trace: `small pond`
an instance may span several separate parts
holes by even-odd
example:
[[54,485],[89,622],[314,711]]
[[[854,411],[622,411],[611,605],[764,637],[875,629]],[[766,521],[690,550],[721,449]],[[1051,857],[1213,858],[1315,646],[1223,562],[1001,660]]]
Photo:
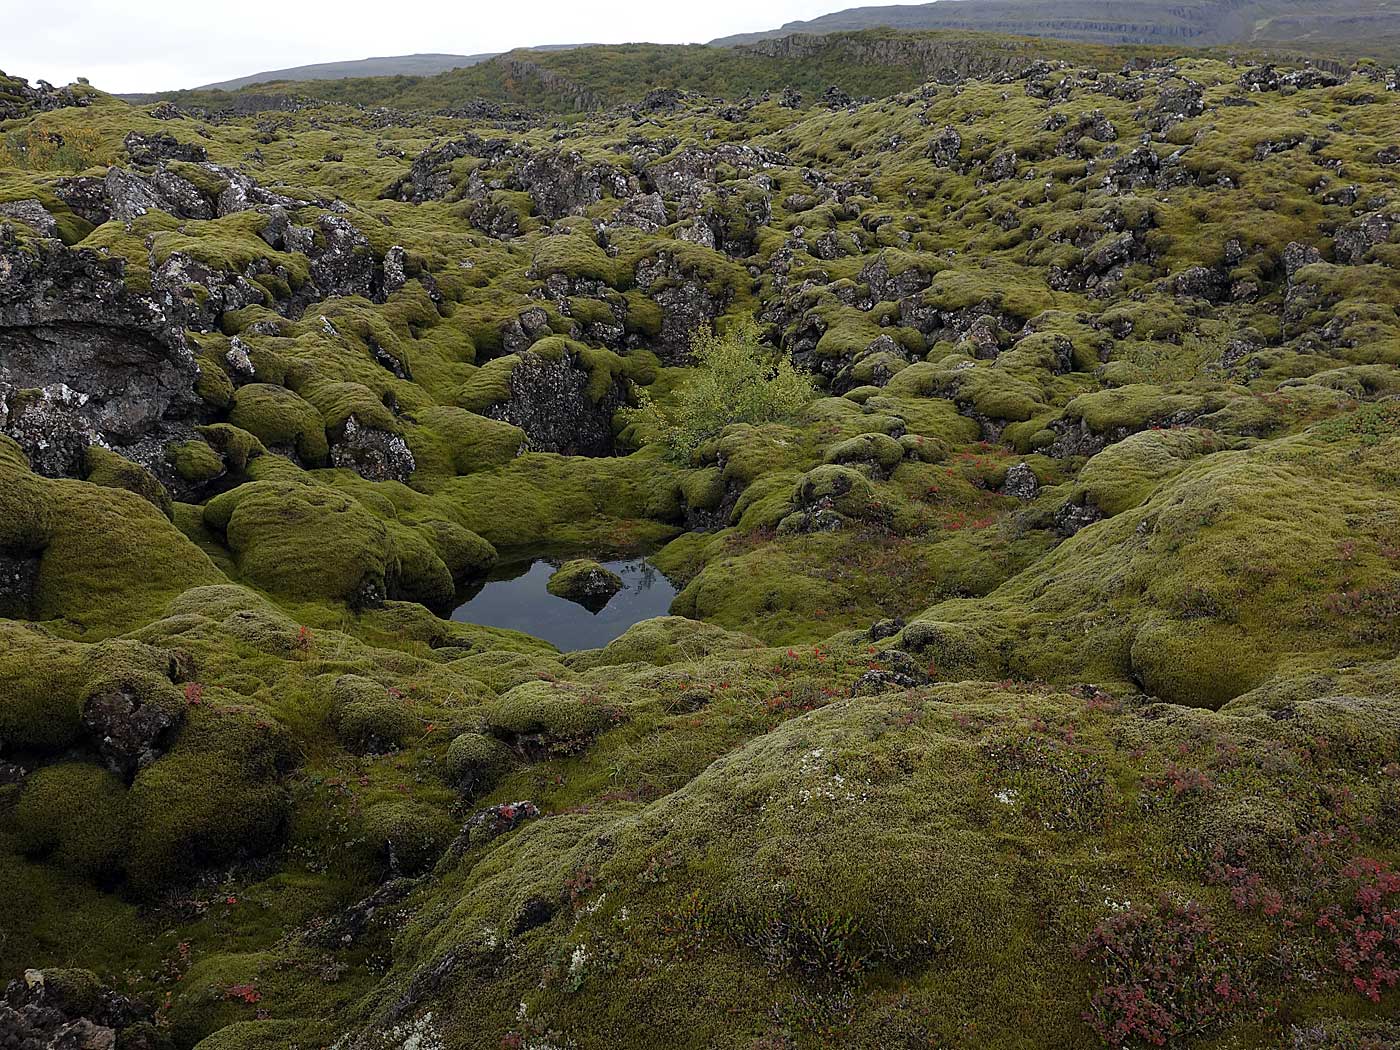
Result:
[[623,579],[623,588],[597,612],[549,593],[546,586],[557,565],[545,559],[504,564],[493,570],[485,580],[464,592],[465,601],[451,613],[452,620],[520,631],[545,640],[564,651],[602,647],[639,621],[666,615],[677,592],[673,584],[647,560],[640,558],[600,562]]

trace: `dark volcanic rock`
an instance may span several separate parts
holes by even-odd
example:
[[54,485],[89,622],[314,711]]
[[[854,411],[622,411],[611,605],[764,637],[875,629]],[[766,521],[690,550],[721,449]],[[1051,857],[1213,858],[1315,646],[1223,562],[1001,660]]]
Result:
[[306,203],[260,186],[255,180],[236,170],[208,162],[199,164],[207,176],[208,188],[203,188],[167,167],[160,150],[192,154],[203,147],[183,146],[166,135],[138,142],[137,151],[145,160],[156,162],[154,170],[146,174],[120,167],[111,167],[102,179],[83,175],[55,181],[53,191],[70,209],[96,225],[111,220],[130,221],[152,210],[160,210],[178,218],[207,220],[253,209],[294,208]]
[[451,852],[457,854],[472,846],[483,844],[519,827],[527,821],[541,817],[540,810],[532,801],[522,800],[492,806],[474,813],[465,823],[459,835],[451,847]]
[[50,475],[77,474],[83,449],[94,442],[120,448],[137,445],[168,421],[188,416],[198,403],[193,388],[199,372],[183,332],[157,301],[130,293],[122,280],[123,262],[86,250],[69,250],[54,242],[42,242],[37,249],[24,249],[0,236],[0,429],[21,444],[36,471]]
[[1388,242],[1396,221],[1395,212],[1377,212],[1366,216],[1338,230],[1335,235],[1333,250],[1335,258],[1339,263],[1355,265],[1362,263],[1372,248]]
[[651,348],[668,364],[682,363],[688,355],[692,335],[697,329],[710,327],[725,308],[723,297],[712,293],[703,276],[687,274],[678,260],[669,252],[663,251],[653,258],[639,262],[635,273],[637,286],[649,295],[662,310],[662,323],[660,335]]
[[320,292],[319,298],[339,297],[358,295],[371,299],[375,294],[375,257],[367,239],[353,224],[340,216],[323,215],[319,224],[325,247],[313,260],[311,267],[311,279]]
[[516,167],[513,178],[514,184],[532,196],[537,214],[550,220],[583,213],[588,206],[601,200],[605,193],[619,199],[625,199],[641,191],[636,177],[607,164],[589,163],[577,152],[552,154],[543,152],[529,157]]
[[1040,491],[1040,482],[1030,466],[1023,461],[1009,468],[1002,487],[1003,494],[1023,501],[1034,500]]
[[84,730],[112,771],[129,778],[160,756],[164,738],[176,724],[176,718],[160,707],[145,700],[131,684],[116,682],[96,688],[87,698],[83,706],[82,723]]
[[39,558],[32,556],[10,554],[0,550],[0,617],[15,619],[26,619],[30,616],[38,575]]
[[1077,503],[1071,502],[1065,504],[1055,515],[1055,530],[1061,537],[1070,537],[1090,525],[1103,519],[1103,513],[1098,507],[1090,503]]
[[162,1044],[152,1023],[153,1015],[136,1001],[102,986],[96,976],[85,970],[26,970],[21,979],[10,981],[0,1002],[0,1046],[24,1050],[154,1050]]
[[930,141],[926,154],[938,168],[952,168],[957,166],[962,145],[962,138],[959,132],[950,126],[944,126]]
[[598,456],[611,454],[613,446],[612,416],[625,403],[627,394],[623,383],[619,380],[596,402],[586,393],[590,375],[571,356],[553,357],[526,350],[510,377],[510,400],[492,407],[488,415],[515,424],[525,432],[529,450],[570,455]]
[[152,166],[164,160],[176,160],[201,163],[207,159],[207,151],[201,145],[181,143],[168,133],[157,133],[149,136],[133,130],[123,138],[123,145],[133,162],[145,166]]
[[618,575],[597,562],[586,559],[577,559],[565,563],[552,574],[547,584],[547,590],[554,595],[576,603],[594,612],[601,610],[624,585]]
[[357,944],[373,933],[392,933],[402,921],[404,910],[400,906],[417,884],[416,880],[405,878],[394,878],[379,887],[369,895],[334,916],[313,931],[310,940],[324,948],[343,949]]
[[367,480],[406,482],[416,468],[415,460],[404,438],[398,434],[364,425],[352,414],[330,446],[331,462],[336,467],[351,469]]
[[1220,302],[1227,296],[1230,286],[1229,274],[1204,266],[1195,266],[1187,268],[1169,278],[1169,288],[1178,296],[1189,298],[1198,298],[1213,302]]
[[61,108],[89,106],[96,96],[71,87],[57,88],[41,79],[32,87],[25,78],[4,76],[8,82],[6,91],[0,95],[0,121],[16,119],[38,112],[46,112]]
[[24,223],[40,236],[53,238],[58,236],[58,226],[56,221],[37,199],[23,199],[15,201],[0,203],[0,217],[16,219]]
[[186,328],[201,331],[215,330],[224,313],[241,309],[250,305],[267,305],[268,297],[265,291],[242,274],[230,273],[212,269],[182,252],[173,252],[152,274],[152,287],[162,296],[173,318]]
[[455,161],[468,156],[482,156],[486,151],[486,144],[476,135],[467,135],[462,139],[429,147],[416,157],[407,174],[394,182],[381,194],[383,198],[415,203],[445,198],[455,188],[450,165]]

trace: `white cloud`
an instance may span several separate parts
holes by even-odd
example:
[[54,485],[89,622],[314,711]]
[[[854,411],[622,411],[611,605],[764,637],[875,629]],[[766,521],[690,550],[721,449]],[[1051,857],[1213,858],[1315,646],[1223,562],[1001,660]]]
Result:
[[0,0],[0,68],[11,74],[63,83],[86,75],[97,87],[116,92],[156,91],[220,81],[264,70],[312,63],[421,52],[473,54],[549,43],[699,42],[734,33],[774,28],[788,21],[813,17],[849,5],[838,0],[782,0],[761,4],[739,0],[713,0],[700,4],[676,4],[661,0],[586,5],[575,0],[530,0],[514,4],[483,3],[478,0],[418,0],[398,6],[376,0],[236,0],[230,3],[193,3],[188,0],[138,0],[121,4],[106,0],[55,0],[36,6],[21,0]]

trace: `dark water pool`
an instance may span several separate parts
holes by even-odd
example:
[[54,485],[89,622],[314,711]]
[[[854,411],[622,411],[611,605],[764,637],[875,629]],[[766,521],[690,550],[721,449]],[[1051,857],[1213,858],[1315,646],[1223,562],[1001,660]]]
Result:
[[521,631],[547,641],[565,651],[602,647],[639,621],[667,614],[677,588],[645,559],[619,560],[600,562],[623,579],[623,588],[595,614],[582,606],[549,593],[545,588],[557,565],[540,559],[498,566],[475,591],[464,592],[466,600],[451,613],[452,620]]

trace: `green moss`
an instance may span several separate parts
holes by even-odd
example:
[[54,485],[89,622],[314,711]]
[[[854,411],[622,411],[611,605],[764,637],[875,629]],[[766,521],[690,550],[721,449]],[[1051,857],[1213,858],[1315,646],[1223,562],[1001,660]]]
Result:
[[456,829],[448,817],[438,808],[409,799],[386,799],[371,805],[366,811],[363,819],[366,843],[374,849],[374,857],[392,874],[417,875],[429,868],[452,839]]
[[[504,465],[520,454],[525,444],[525,433],[512,424],[490,419],[459,408],[435,406],[419,414],[422,431],[410,432],[409,442],[416,459],[422,461],[425,448],[431,447],[443,460],[442,473],[463,475]],[[420,461],[420,471],[425,467]]]
[[446,752],[442,768],[444,780],[465,795],[477,795],[490,791],[501,776],[510,768],[512,755],[507,747],[492,737],[477,733],[463,733],[453,739]]
[[580,670],[617,665],[646,664],[662,667],[679,661],[752,648],[758,645],[756,639],[706,623],[677,616],[665,616],[642,621],[629,627],[624,633],[601,649],[570,654],[566,659],[569,666]]
[[[240,473],[246,470],[250,461],[266,452],[262,444],[254,435],[228,424],[214,424],[200,428],[200,433],[208,445],[219,453],[232,470]],[[202,453],[195,454],[202,458]]]
[[232,706],[192,708],[168,753],[139,773],[130,788],[127,806],[130,831],[128,873],[133,888],[149,894],[189,877],[203,868],[243,856],[255,856],[272,848],[281,840],[289,814],[289,799],[279,780],[292,763],[291,741],[284,730],[256,710]]
[[65,870],[94,879],[109,876],[120,869],[127,843],[124,802],[125,787],[119,778],[98,766],[80,762],[68,762],[40,769],[27,778],[13,818],[20,848],[29,854],[62,866]]
[[256,436],[266,447],[293,452],[310,466],[324,463],[328,456],[326,422],[314,407],[289,390],[263,383],[253,383],[240,388],[235,395],[229,417],[230,424]]
[[1210,431],[1187,429],[1166,431],[1154,430],[1135,434],[1105,449],[1090,459],[1079,475],[1078,481],[1093,504],[1109,515],[1120,513],[1139,504],[1163,482],[1176,474],[1193,460],[1229,445]]
[[590,559],[573,559],[562,564],[549,578],[546,588],[550,594],[588,606],[602,607],[623,585],[619,576],[599,563]]
[[565,236],[550,236],[541,241],[535,251],[531,271],[539,280],[560,273],[566,277],[600,281],[616,287],[621,280],[618,262],[610,257],[592,239],[580,234],[573,234]]
[[[1241,92],[1251,56],[876,30],[747,49],[628,47],[521,53],[438,77],[266,86],[199,101],[217,119],[171,118],[90,91],[91,105],[36,112],[0,79],[0,105],[21,103],[0,147],[55,131],[70,156],[117,157],[127,131],[169,132],[281,194],[335,206],[371,242],[374,295],[310,302],[309,259],[262,241],[267,208],[198,223],[157,211],[93,229],[56,196],[71,190],[29,162],[0,170],[0,201],[39,200],[67,242],[121,259],[133,294],[151,290],[150,264],[182,250],[285,300],[226,313],[217,332],[193,333],[203,406],[161,421],[183,500],[168,521],[146,476],[97,449],[84,482],[34,476],[15,442],[0,437],[0,591],[0,698],[0,818],[1,968],[87,966],[162,1008],[160,1038],[182,1048],[332,1045],[852,1046],[1088,1047],[1104,960],[1075,953],[1098,925],[1162,898],[1199,902],[1259,998],[1191,1038],[1215,1049],[1385,1041],[1394,1004],[1355,993],[1316,914],[1355,903],[1337,878],[1357,856],[1398,863],[1396,550],[1400,550],[1397,281],[1400,248],[1384,237],[1393,131],[1378,64],[1338,87]],[[793,359],[847,395],[793,398],[776,413],[733,423],[747,381],[731,384],[688,454],[668,462],[662,415],[627,414],[615,457],[524,454],[521,430],[479,414],[512,398],[515,320],[538,307],[550,331],[527,352],[572,366],[594,402],[642,384],[658,411],[682,407],[703,384],[696,367],[659,367],[654,352],[680,319],[733,336],[753,313],[754,381]],[[644,551],[670,540],[654,559],[682,588],[673,615],[639,623],[601,649],[563,654],[533,637],[438,617],[493,560]],[[132,781],[105,771],[83,707],[121,692],[178,718]],[[434,111],[480,95],[589,110],[671,84],[703,93],[666,107],[536,120],[374,116],[377,104]],[[418,465],[407,485],[326,468],[326,440],[350,415],[405,439]],[[471,135],[500,142],[452,164],[446,200],[381,200],[425,148]],[[539,170],[567,172],[580,157],[583,215],[533,217]],[[670,229],[628,226],[618,177],[662,189]],[[811,104],[831,84],[854,92],[917,91],[861,104],[789,108],[773,90],[796,85]],[[1206,112],[1158,128],[1167,92],[1195,84]],[[525,798],[540,818],[461,829],[476,811]],[[1246,900],[1256,887],[1302,910],[1290,932]],[[224,355],[235,331],[249,351],[256,383],[236,389]],[[408,284],[379,295],[382,259],[402,246]],[[1033,499],[1006,494],[1008,471],[1025,459],[1041,485]],[[952,166],[929,157],[945,127],[963,138]],[[174,164],[209,192],[226,180],[211,167]],[[363,102],[365,109],[281,99],[296,91]],[[680,240],[704,222],[724,241],[717,250]],[[1071,504],[1105,516],[1072,534]],[[1289,983],[1265,962],[1280,958],[1310,978]],[[54,253],[18,221],[15,245]],[[291,215],[315,227],[320,203]]]
[[487,706],[483,713],[488,731],[493,735],[511,742],[520,741],[525,746],[565,753],[587,746],[591,739],[617,722],[621,714],[585,689],[560,683],[526,682],[507,691],[497,700]]
[[421,726],[402,698],[393,696],[379,683],[354,675],[347,675],[337,679],[332,690],[333,702],[331,714],[339,741],[348,749],[359,754],[379,754],[400,748]]
[[901,443],[885,434],[878,433],[860,435],[838,443],[827,449],[825,459],[828,464],[867,464],[882,472],[890,471],[903,460],[906,451]]
[[206,442],[192,440],[169,445],[166,452],[167,461],[180,477],[192,484],[203,484],[220,477],[226,470],[224,459]]
[[[41,620],[64,620],[75,629],[109,634],[136,625],[180,591],[192,586],[214,582],[221,577],[207,557],[183,536],[163,513],[145,499],[130,492],[71,481],[46,481],[30,491],[46,505],[50,527],[39,565],[39,577],[34,599],[34,616]],[[93,544],[93,536],[103,536],[103,543]],[[33,520],[33,511],[20,518]]]
[[426,523],[420,527],[453,580],[458,582],[483,575],[497,560],[497,553],[494,547],[479,535],[452,522],[435,520]]
[[268,1019],[237,1021],[222,1028],[196,1043],[196,1050],[274,1050],[297,1045],[309,1038],[308,1027],[304,1022]]
[[1268,664],[1267,655],[1251,650],[1246,633],[1239,626],[1207,620],[1184,622],[1151,618],[1139,628],[1132,641],[1131,660],[1133,674],[1149,693],[1171,703],[1215,709],[1263,682]]
[[169,518],[173,517],[173,505],[170,496],[158,479],[143,467],[100,446],[93,445],[86,450],[84,458],[84,468],[89,482],[107,487],[124,489],[134,493],[149,502]]
[[291,596],[347,600],[388,595],[388,580],[397,573],[397,564],[387,526],[353,499],[332,490],[314,486],[264,481],[245,484],[210,501],[205,510],[205,523],[225,536],[229,548],[235,555],[240,575],[254,585]]

